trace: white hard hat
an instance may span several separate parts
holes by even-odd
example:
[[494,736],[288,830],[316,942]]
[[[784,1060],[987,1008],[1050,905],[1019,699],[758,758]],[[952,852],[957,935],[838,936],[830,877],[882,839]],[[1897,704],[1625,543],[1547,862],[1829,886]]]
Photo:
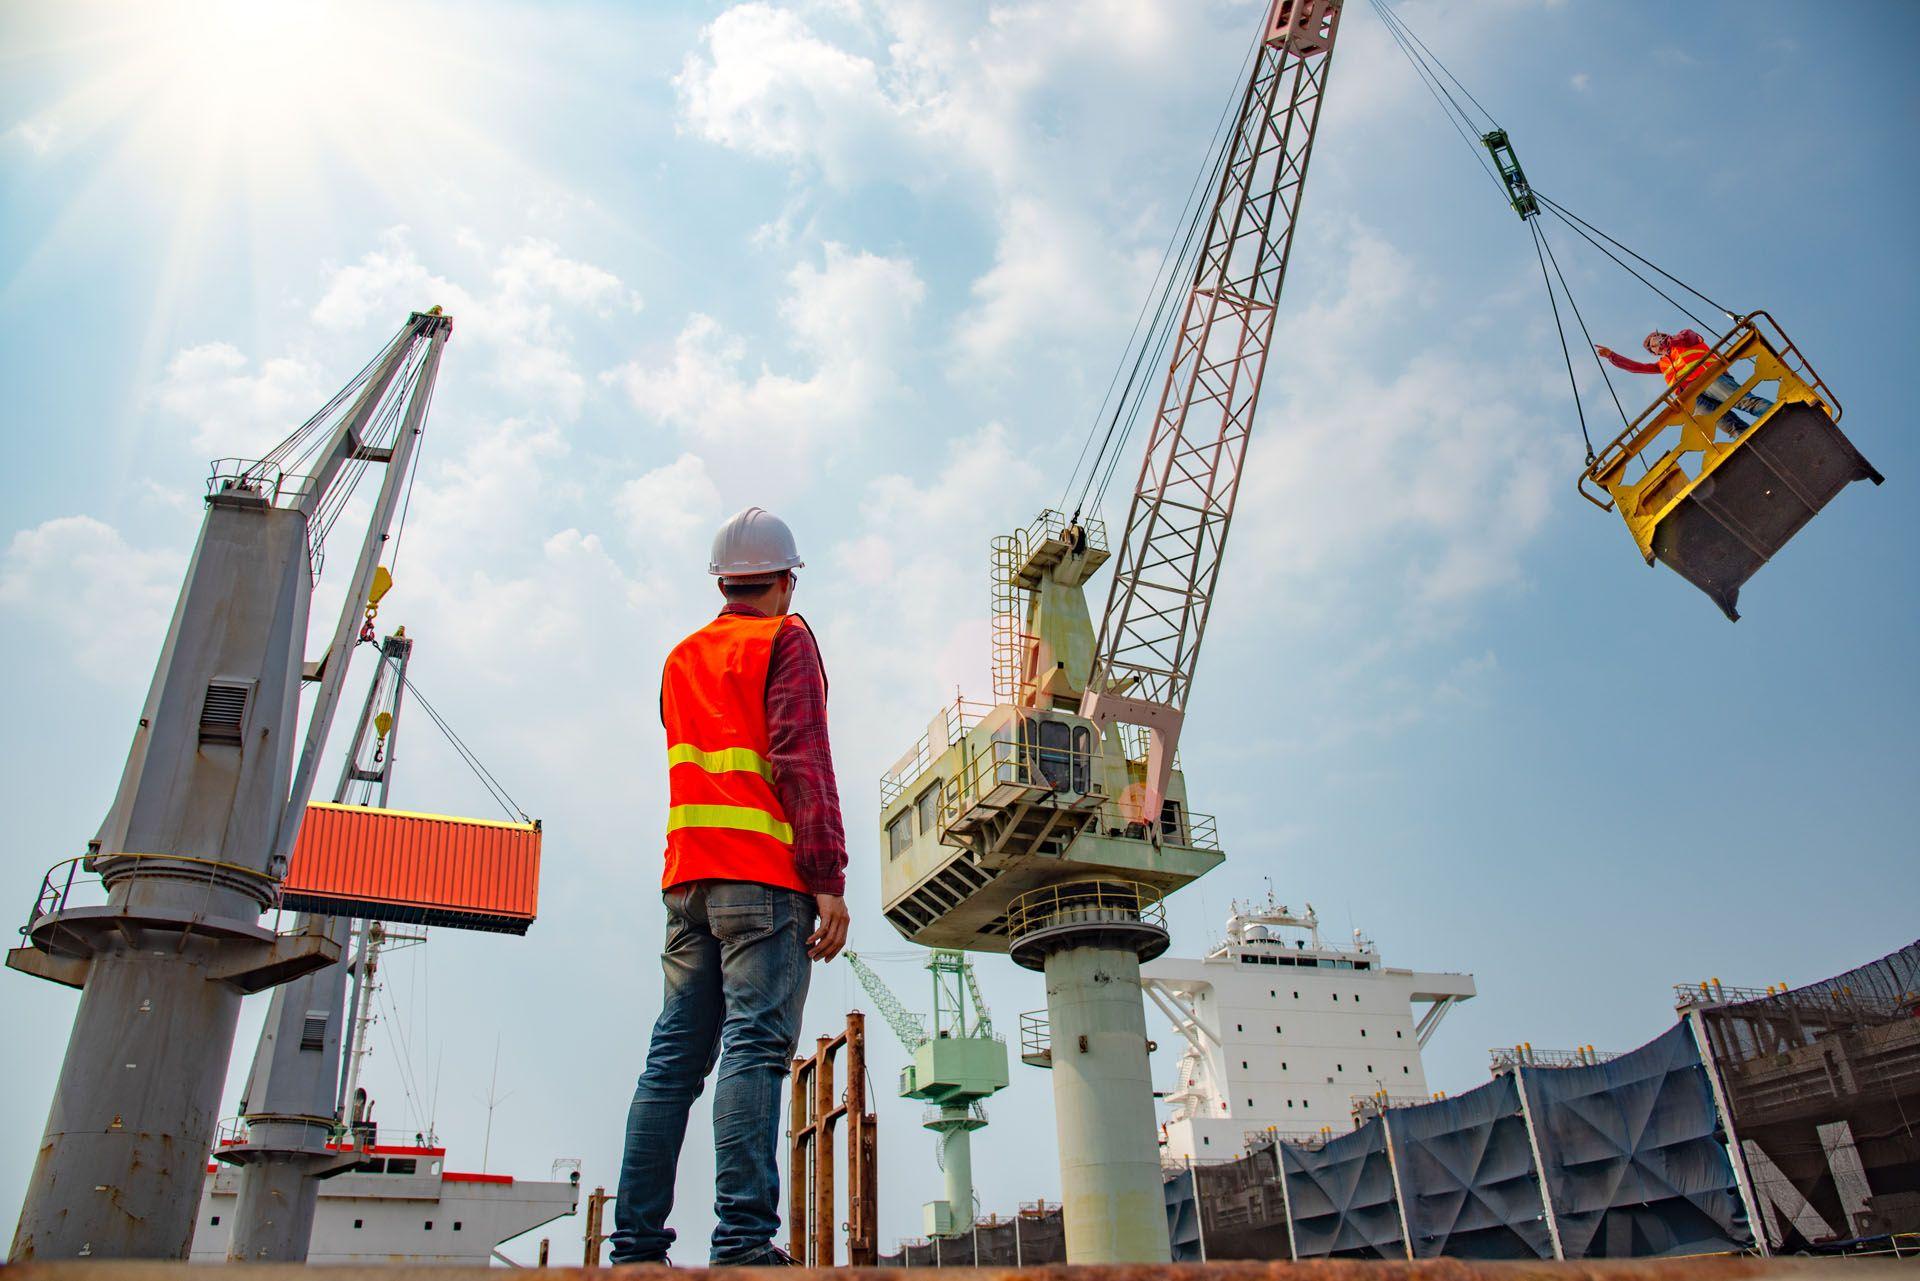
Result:
[[760,507],[754,506],[745,509],[727,521],[715,535],[708,572],[724,578],[770,574],[803,567],[792,532],[783,520]]

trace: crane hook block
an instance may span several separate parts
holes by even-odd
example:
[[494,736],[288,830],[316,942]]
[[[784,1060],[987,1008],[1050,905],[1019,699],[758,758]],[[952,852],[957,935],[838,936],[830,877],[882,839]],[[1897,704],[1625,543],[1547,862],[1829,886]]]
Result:
[[1848,484],[1859,479],[1881,484],[1883,477],[1838,428],[1841,406],[1769,314],[1758,310],[1739,320],[1687,382],[1666,391],[1591,462],[1578,481],[1582,494],[1604,510],[1618,510],[1646,563],[1663,562],[1712,598],[1730,620],[1736,620],[1739,589]]
[[1523,221],[1536,217],[1540,214],[1539,204],[1508,137],[1505,129],[1495,129],[1482,136],[1482,142],[1495,162],[1513,208]]
[[367,608],[370,617],[377,612],[377,608],[382,599],[390,590],[393,584],[393,579],[389,570],[383,566],[377,566],[373,575],[368,596]]

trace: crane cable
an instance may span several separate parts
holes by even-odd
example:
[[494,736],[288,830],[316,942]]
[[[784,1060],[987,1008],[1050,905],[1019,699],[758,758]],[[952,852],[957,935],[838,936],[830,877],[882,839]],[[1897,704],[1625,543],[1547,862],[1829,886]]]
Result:
[[[1169,321],[1179,310],[1172,305],[1191,273],[1199,230],[1207,215],[1236,131],[1228,127],[1244,94],[1245,76],[1263,41],[1256,39],[1245,54],[1232,92],[1210,136],[1207,155],[1193,181],[1153,279],[1062,494],[1061,505],[1064,510],[1097,436],[1099,440],[1073,508],[1074,514],[1098,508],[1134,427],[1150,380],[1141,376],[1158,365],[1171,328]],[[1129,371],[1117,402],[1112,397],[1123,369]],[[1140,324],[1153,311],[1143,336]]]
[[406,678],[404,683],[407,691],[412,694],[434,724],[446,738],[495,801],[507,814],[510,821],[526,823],[533,821],[517,804],[475,754],[453,730],[446,720],[425,697],[411,678]]

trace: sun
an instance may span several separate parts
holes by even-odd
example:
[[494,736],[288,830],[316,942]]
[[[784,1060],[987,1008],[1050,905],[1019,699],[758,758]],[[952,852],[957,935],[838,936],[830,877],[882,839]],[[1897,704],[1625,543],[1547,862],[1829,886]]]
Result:
[[92,141],[116,163],[137,171],[154,197],[191,196],[193,182],[217,184],[216,197],[244,191],[254,199],[289,193],[344,175],[386,185],[405,178],[408,155],[418,172],[421,141],[471,143],[464,123],[484,77],[455,74],[454,27],[434,27],[427,10],[401,3],[378,4],[352,0],[163,0],[143,5],[72,4],[54,10],[43,32],[45,53],[66,83],[65,93],[39,114],[76,145]]

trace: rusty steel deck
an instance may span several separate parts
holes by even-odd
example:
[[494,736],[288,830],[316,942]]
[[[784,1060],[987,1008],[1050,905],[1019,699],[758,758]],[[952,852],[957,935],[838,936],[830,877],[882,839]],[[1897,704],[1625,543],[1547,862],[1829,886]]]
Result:
[[[1055,1265],[1003,1268],[937,1268],[913,1270],[912,1275],[930,1281],[1143,1281],[1147,1278],[1170,1278],[1176,1281],[1520,1281],[1524,1278],[1551,1278],[1555,1281],[1735,1281],[1751,1277],[1785,1281],[1816,1277],[1872,1281],[1915,1277],[1913,1259],[1696,1257],[1671,1259],[1563,1262],[1484,1262],[1444,1259],[1409,1262],[1315,1261],[1299,1262],[1230,1262],[1172,1265]],[[299,1265],[227,1264],[218,1271],[222,1281],[284,1281],[317,1270],[339,1281],[363,1276],[373,1281],[485,1281],[505,1275],[496,1269],[410,1265],[305,1267]],[[105,1261],[16,1264],[0,1268],[7,1281],[206,1281],[206,1267],[173,1262]],[[614,1268],[555,1267],[542,1270],[549,1281],[603,1281],[683,1278],[708,1269],[673,1269],[649,1265]],[[902,1269],[839,1268],[835,1269],[729,1269],[713,1271],[764,1279],[808,1273],[838,1281],[901,1281]]]

